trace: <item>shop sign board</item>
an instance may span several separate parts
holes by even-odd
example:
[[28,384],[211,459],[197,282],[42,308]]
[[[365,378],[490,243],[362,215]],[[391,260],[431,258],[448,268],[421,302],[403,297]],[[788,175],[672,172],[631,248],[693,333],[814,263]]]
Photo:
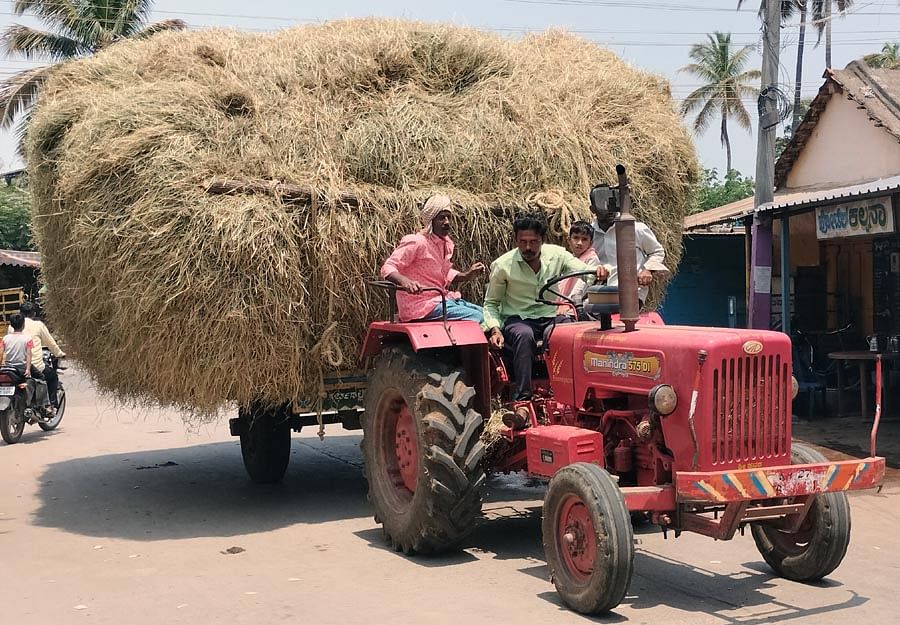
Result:
[[816,211],[817,239],[821,240],[826,239],[888,233],[893,233],[895,229],[892,202],[890,197],[881,197],[836,206],[818,207]]

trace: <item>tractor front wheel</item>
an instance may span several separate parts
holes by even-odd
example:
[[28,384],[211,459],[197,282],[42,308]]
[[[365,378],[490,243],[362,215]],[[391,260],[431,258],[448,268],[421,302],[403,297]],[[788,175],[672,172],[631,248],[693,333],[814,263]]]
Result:
[[291,441],[291,429],[284,412],[280,410],[265,411],[257,407],[247,409],[242,407],[239,412],[242,428],[240,442],[243,461],[246,471],[253,482],[261,484],[273,484],[281,481],[289,464]]
[[[851,523],[849,502],[845,492],[830,492],[817,495],[809,508],[806,518],[798,531],[791,533],[763,523],[753,525],[751,531],[758,550],[764,559],[780,577],[796,581],[809,582],[820,580],[836,569],[844,558],[849,544]],[[814,464],[827,462],[826,458],[819,452],[805,445],[794,444],[792,448],[792,464]]]
[[544,549],[552,580],[564,604],[581,614],[600,614],[613,609],[623,600],[631,580],[634,554],[633,533],[630,516],[622,494],[615,482],[605,470],[594,464],[576,463],[565,467],[552,478],[544,501],[542,527]]
[[430,356],[417,355],[406,347],[388,347],[378,358],[369,376],[363,425],[364,437],[362,445],[370,500],[374,506],[376,520],[382,523],[386,539],[393,548],[406,554],[443,552],[457,547],[473,530],[481,510],[481,487],[486,477],[481,465],[485,447],[480,439],[484,419],[471,406],[476,391],[464,382],[463,372]]

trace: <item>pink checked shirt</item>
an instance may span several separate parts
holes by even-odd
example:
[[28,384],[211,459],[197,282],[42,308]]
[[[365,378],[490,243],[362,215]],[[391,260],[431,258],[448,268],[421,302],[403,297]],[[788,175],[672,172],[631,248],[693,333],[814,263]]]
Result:
[[[433,234],[416,233],[404,237],[381,268],[380,275],[383,280],[392,273],[397,272],[425,287],[435,287],[446,290],[450,283],[460,272],[453,269],[451,260],[454,249],[454,243],[449,237],[443,238]],[[399,316],[401,321],[409,321],[423,318],[433,311],[441,299],[436,292],[413,294],[398,290],[396,294]],[[448,299],[460,299],[461,295],[457,292],[447,292]]]
[[[573,300],[576,304],[581,304],[588,285],[582,278],[574,277],[565,280],[560,283],[555,290],[561,294],[566,296]],[[600,266],[600,259],[593,248],[590,247],[577,258],[583,262],[592,266]],[[557,314],[568,315],[572,315],[572,309],[567,305],[562,305],[558,307]]]

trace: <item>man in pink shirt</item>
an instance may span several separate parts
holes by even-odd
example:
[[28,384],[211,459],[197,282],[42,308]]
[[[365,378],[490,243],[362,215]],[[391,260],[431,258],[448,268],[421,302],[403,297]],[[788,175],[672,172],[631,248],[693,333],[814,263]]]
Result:
[[486,270],[483,263],[476,263],[466,271],[460,272],[452,267],[454,244],[450,236],[452,221],[452,203],[449,197],[440,194],[429,197],[422,210],[422,230],[414,234],[404,236],[380,270],[380,276],[402,288],[396,295],[400,321],[431,320],[440,319],[442,315],[441,296],[432,291],[422,291],[426,288],[439,288],[446,294],[447,320],[471,320],[481,323],[484,317],[481,307],[461,299],[461,293],[449,290],[458,283],[475,278]]

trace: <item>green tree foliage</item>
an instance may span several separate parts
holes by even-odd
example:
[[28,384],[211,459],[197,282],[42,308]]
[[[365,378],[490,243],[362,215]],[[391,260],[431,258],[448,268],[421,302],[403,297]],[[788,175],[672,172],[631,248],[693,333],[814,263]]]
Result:
[[691,212],[695,213],[722,206],[729,203],[752,196],[754,192],[754,182],[752,178],[746,177],[736,170],[731,170],[725,175],[724,179],[720,180],[718,170],[714,169],[704,169],[700,186],[698,190],[696,200]]
[[29,194],[24,190],[15,186],[1,185],[0,190],[0,249],[27,250],[33,250],[30,224],[31,216]]
[[896,69],[900,68],[900,44],[893,42],[886,42],[883,46],[881,52],[869,54],[863,57],[864,62],[869,66],[873,68],[892,69]]

